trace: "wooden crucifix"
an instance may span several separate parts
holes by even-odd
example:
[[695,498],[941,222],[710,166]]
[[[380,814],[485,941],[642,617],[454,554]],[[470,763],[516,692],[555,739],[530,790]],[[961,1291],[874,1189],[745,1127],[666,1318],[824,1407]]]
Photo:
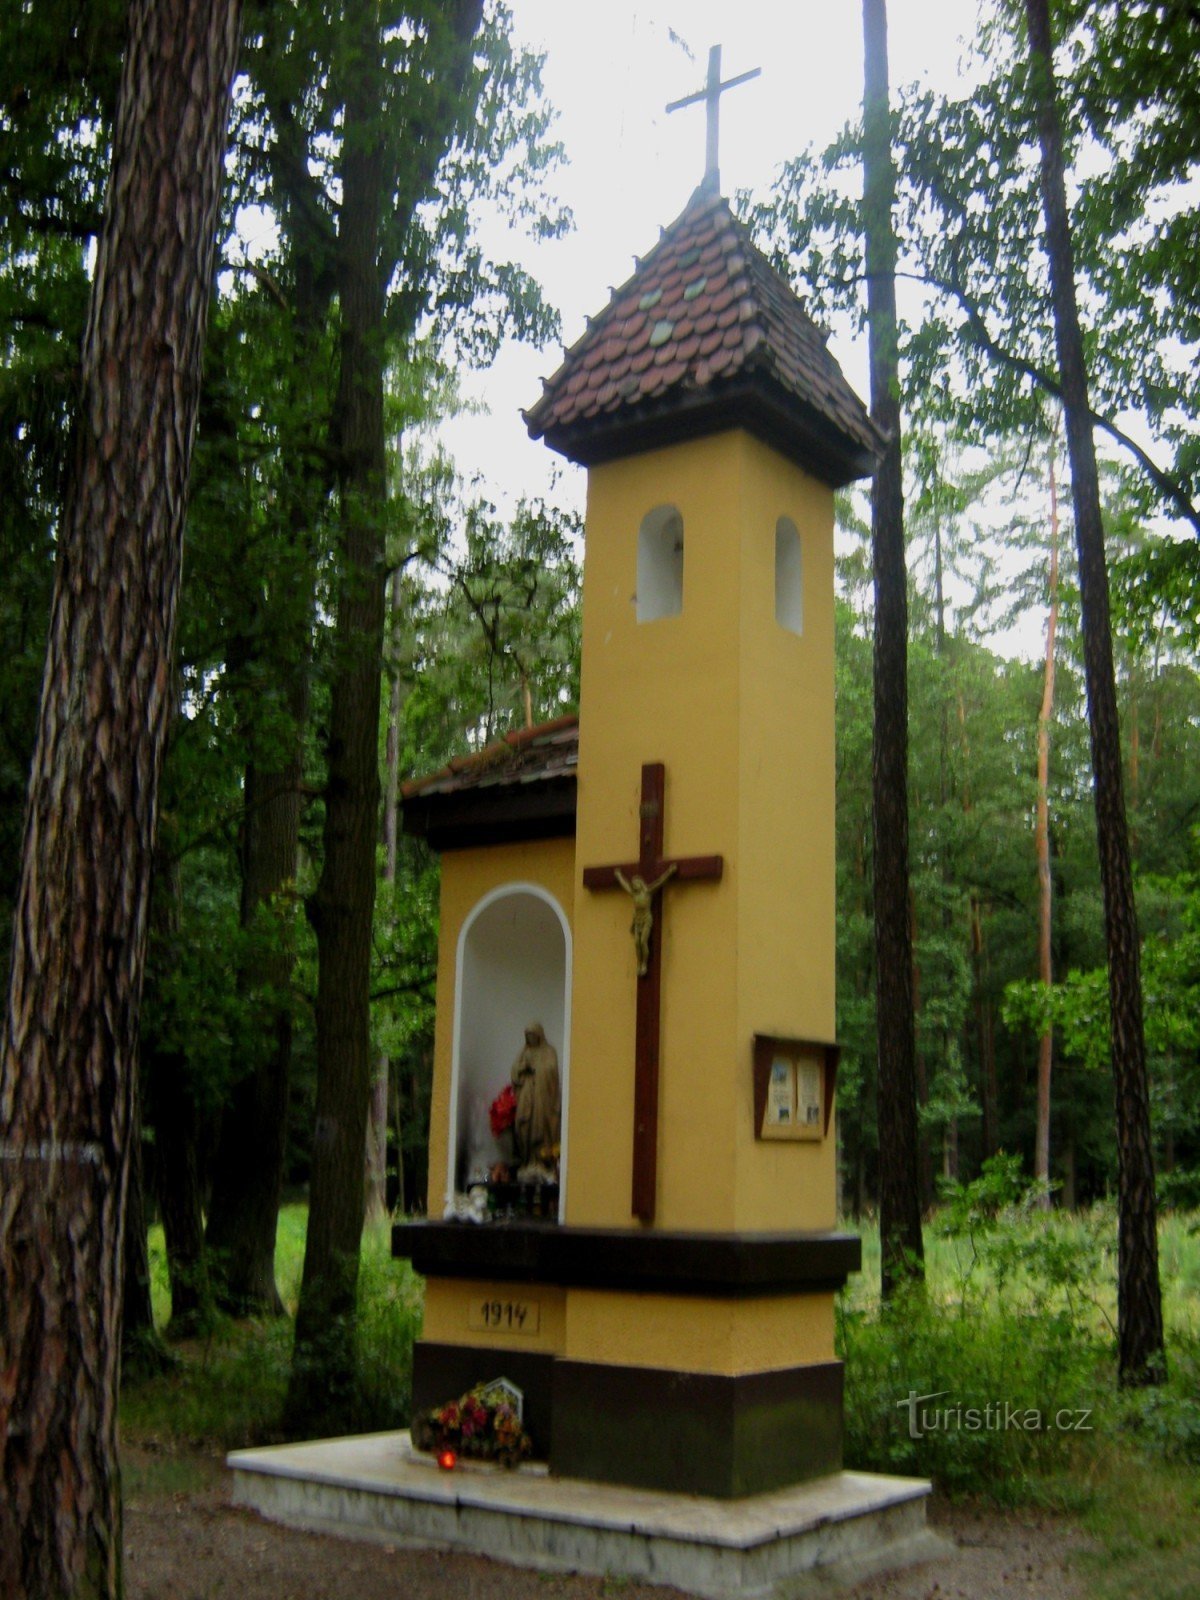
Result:
[[638,861],[583,868],[583,884],[590,890],[622,889],[631,897],[634,919],[632,929],[638,961],[635,1048],[635,1107],[633,1157],[632,1211],[642,1222],[653,1222],[656,1201],[661,979],[661,926],[663,889],[669,883],[720,879],[724,868],[722,855],[670,858],[663,856],[665,771],[663,763],[649,763],[642,766]]

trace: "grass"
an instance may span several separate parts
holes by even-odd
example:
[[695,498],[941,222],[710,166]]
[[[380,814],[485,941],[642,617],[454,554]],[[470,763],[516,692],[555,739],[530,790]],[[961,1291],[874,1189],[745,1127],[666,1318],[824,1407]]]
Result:
[[[1106,1600],[1197,1600],[1200,1582],[1200,1217],[1168,1214],[1160,1224],[1160,1260],[1170,1377],[1162,1388],[1120,1391],[1115,1366],[1116,1224],[1108,1206],[1077,1214],[1038,1211],[1026,1203],[959,1209],[953,1233],[935,1223],[926,1238],[926,1290],[881,1309],[878,1293],[879,1241],[874,1227],[863,1228],[864,1269],[839,1305],[838,1348],[846,1363],[847,1464],[858,1468],[929,1476],[943,1491],[996,1504],[1039,1508],[1072,1516],[1096,1540],[1096,1553],[1078,1558],[1090,1593]],[[910,1430],[910,1394],[939,1397],[915,1408],[916,1427]]]
[[[207,1335],[175,1346],[179,1361],[174,1371],[123,1386],[121,1409],[125,1436],[149,1451],[169,1452],[173,1444],[212,1453],[281,1439],[280,1422],[290,1366],[294,1315],[302,1272],[307,1208],[293,1203],[281,1209],[276,1245],[276,1279],[289,1316],[238,1321],[218,1317]],[[389,1224],[383,1223],[365,1232],[359,1276],[358,1335],[359,1366],[353,1415],[346,1426],[379,1429],[406,1424],[409,1416],[412,1343],[420,1331],[423,1285],[406,1264],[391,1261]],[[170,1307],[162,1232],[157,1226],[150,1231],[149,1247],[156,1322],[165,1327]]]
[[[1168,1214],[1160,1224],[1160,1257],[1171,1381],[1159,1390],[1119,1391],[1115,1371],[1115,1219],[1110,1207],[1074,1214],[1035,1211],[1021,1198],[990,1206],[969,1195],[926,1231],[927,1292],[881,1309],[878,1230],[863,1225],[863,1268],[839,1300],[837,1341],[846,1365],[846,1461],[854,1468],[930,1476],[945,1493],[1070,1515],[1095,1539],[1096,1554],[1077,1557],[1089,1592],[1102,1600],[1197,1600],[1200,1584],[1200,1215]],[[206,1485],[210,1459],[227,1449],[277,1439],[291,1353],[291,1319],[217,1323],[207,1338],[182,1345],[177,1371],[126,1386],[122,1399],[128,1493],[188,1493]],[[364,1238],[358,1316],[358,1428],[401,1426],[408,1421],[412,1343],[421,1328],[422,1285],[407,1266],[391,1260],[389,1229],[383,1224]],[[306,1210],[291,1204],[280,1213],[276,1278],[290,1312],[295,1306],[302,1269]],[[165,1324],[169,1309],[161,1234],[150,1237],[157,1317]],[[986,1408],[1007,1403],[1023,1415],[1037,1412],[1042,1426],[987,1426]],[[910,1393],[941,1396],[919,1412],[918,1438],[908,1428]],[[1065,1412],[1074,1420],[1087,1411],[1086,1431],[1054,1425]],[[934,1427],[923,1423],[932,1412],[950,1413]]]

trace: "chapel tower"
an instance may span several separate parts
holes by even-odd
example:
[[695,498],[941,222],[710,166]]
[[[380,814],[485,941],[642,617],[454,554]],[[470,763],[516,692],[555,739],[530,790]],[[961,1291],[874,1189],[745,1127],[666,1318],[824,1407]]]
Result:
[[[831,1121],[835,1061],[835,898],[833,489],[871,470],[878,437],[803,307],[711,186],[703,186],[572,350],[526,418],[531,432],[588,469],[577,818],[571,1121],[565,1223],[588,1229],[642,1228],[665,1264],[702,1234],[742,1260],[745,1280],[669,1289],[648,1306],[645,1286],[599,1288],[569,1301],[560,1390],[580,1389],[577,1404],[556,1406],[556,1437],[597,1476],[629,1477],[628,1460],[604,1462],[587,1409],[600,1401],[634,1420],[618,1430],[654,1483],[653,1443],[667,1421],[646,1411],[656,1374],[686,1372],[692,1388],[737,1417],[722,1470],[733,1493],[840,1465],[840,1370],[833,1353],[833,1291],[857,1245],[835,1234],[836,1160]],[[647,886],[669,874],[653,899],[647,973],[631,933],[633,868],[644,863]],[[748,1421],[768,1411],[771,1449]]]
[[[531,433],[588,470],[579,733],[558,723],[509,737],[511,748],[409,787],[404,820],[444,850],[442,950],[431,1160],[431,1212],[444,1183],[450,1220],[399,1227],[395,1247],[428,1276],[426,1330],[414,1364],[414,1403],[431,1404],[502,1372],[526,1390],[531,1428],[556,1474],[717,1496],[746,1496],[841,1468],[842,1372],[833,1350],[834,1294],[859,1262],[859,1241],[836,1230],[833,490],[871,471],[881,441],[801,304],[708,181],[576,342],[526,418]],[[501,1047],[475,1048],[495,1015],[515,1034],[514,986],[525,984],[553,902],[567,949],[567,1001],[557,1007],[565,1078],[561,1200],[557,1220],[458,1221],[454,1171],[472,1056],[491,1062]],[[473,905],[492,918],[509,917],[480,943]],[[488,991],[473,973],[504,972]]]
[[567,1222],[616,1226],[630,1221],[629,1146],[636,1125],[629,1074],[621,1070],[636,1009],[628,891],[605,896],[593,864],[638,855],[641,767],[663,764],[665,859],[721,857],[720,871],[689,879],[682,864],[657,897],[660,1012],[660,1132],[652,1160],[658,1181],[632,1213],[665,1228],[767,1229],[834,1224],[833,1140],[762,1142],[752,1112],[754,1076],[728,1069],[761,1036],[833,1043],[835,916],[833,489],[870,470],[875,431],[798,299],[751,242],[722,197],[701,190],[575,346],[526,419],[532,433],[588,468],[576,856],[574,1039],[591,1059],[613,1052],[612,1067],[589,1072],[571,1106],[580,1126],[607,1128],[609,1142],[574,1143]]

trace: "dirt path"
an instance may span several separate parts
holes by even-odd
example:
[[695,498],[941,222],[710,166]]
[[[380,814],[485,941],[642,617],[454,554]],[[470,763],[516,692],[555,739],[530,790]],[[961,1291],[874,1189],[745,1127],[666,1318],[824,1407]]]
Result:
[[[410,1550],[289,1531],[229,1505],[227,1476],[218,1460],[200,1455],[164,1455],[134,1447],[126,1449],[126,1590],[129,1600],[398,1600],[552,1600],[606,1600],[665,1600],[672,1592],[618,1580],[549,1575],[515,1569],[478,1558]],[[947,1559],[902,1574],[871,1579],[841,1593],[850,1600],[1084,1600],[1088,1591],[1066,1565],[1071,1552],[1083,1548],[1082,1536],[1068,1526],[1032,1516],[1009,1516],[935,1504],[930,1522],[958,1547]]]

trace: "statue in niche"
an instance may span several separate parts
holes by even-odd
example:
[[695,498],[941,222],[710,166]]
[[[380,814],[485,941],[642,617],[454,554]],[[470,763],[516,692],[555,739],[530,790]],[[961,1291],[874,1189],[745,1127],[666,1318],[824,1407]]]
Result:
[[543,1181],[555,1181],[561,1134],[561,1085],[557,1053],[547,1041],[542,1024],[533,1022],[525,1030],[525,1043],[512,1068],[511,1079],[517,1098],[513,1137],[518,1177],[532,1167]]
[[638,977],[647,976],[653,921],[652,896],[664,885],[677,869],[673,862],[658,878],[648,884],[642,876],[636,873],[628,881],[619,867],[615,871],[615,878],[620,887],[630,896],[633,907],[633,918],[631,929],[635,944]]

